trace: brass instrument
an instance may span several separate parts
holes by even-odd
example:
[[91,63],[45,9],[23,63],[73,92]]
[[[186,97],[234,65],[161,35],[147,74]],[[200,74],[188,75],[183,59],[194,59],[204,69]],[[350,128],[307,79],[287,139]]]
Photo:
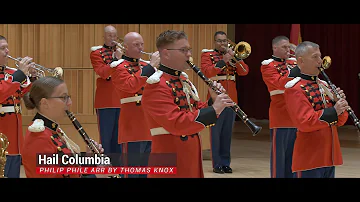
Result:
[[[322,63],[321,67],[319,67],[320,72],[325,79],[327,83],[328,83],[331,88],[333,92],[337,97],[339,100],[341,97],[339,93],[338,93],[336,89],[337,87],[332,83],[327,75],[324,71],[324,70],[329,68],[331,64],[331,59],[329,56],[325,56],[322,61]],[[359,133],[360,131],[360,124],[359,120],[352,109],[349,107],[347,110],[347,111],[355,125],[358,131]]]
[[115,43],[117,47],[119,47],[124,53],[125,49],[123,45],[123,39],[119,38],[118,40],[121,42],[115,41],[112,42]]
[[[244,41],[242,41],[236,44],[229,39],[228,40],[228,49],[232,49],[234,52],[234,57],[230,60],[235,61],[236,61],[235,57],[239,58],[243,60],[250,56],[251,52],[251,48],[250,44]],[[240,64],[244,72],[246,72],[246,69]]]
[[151,60],[151,55],[152,57],[153,53],[149,53],[147,52],[141,51],[142,54],[145,54],[149,56],[149,60]]
[[[46,72],[50,73],[53,77],[60,78],[63,76],[63,69],[61,67],[57,67],[53,69],[44,67],[38,64],[34,64],[34,66],[30,68],[32,68],[36,70],[36,75],[32,75],[35,76],[40,77],[44,77],[46,76],[45,72]],[[9,55],[6,56],[11,59],[17,61],[15,62],[19,62],[23,59],[21,57],[15,58]],[[17,63],[16,66],[18,67]]]
[[[125,49],[123,45],[123,39],[119,38],[118,40],[121,42],[113,41],[113,43],[115,43],[117,47],[119,47],[124,53]],[[142,51],[140,52],[143,54],[149,55],[149,60],[151,60],[151,57],[153,53],[150,53]]]
[[[249,128],[252,132],[253,136],[254,136],[260,132],[262,128],[262,127],[255,125],[247,116],[236,103],[234,103],[235,105],[230,107],[236,114]],[[205,76],[197,66],[192,62],[192,58],[191,57],[189,61],[187,61],[188,64],[202,80],[204,80],[207,85],[218,94],[220,94],[222,93],[217,87],[213,85],[213,81]]]
[[5,178],[4,172],[5,172],[6,157],[7,153],[7,148],[9,144],[8,138],[2,133],[0,131],[0,178]]
[[295,44],[291,43],[290,44],[290,51],[294,52],[292,53],[294,54],[290,53],[291,58],[292,57],[295,57],[295,50],[297,46]]

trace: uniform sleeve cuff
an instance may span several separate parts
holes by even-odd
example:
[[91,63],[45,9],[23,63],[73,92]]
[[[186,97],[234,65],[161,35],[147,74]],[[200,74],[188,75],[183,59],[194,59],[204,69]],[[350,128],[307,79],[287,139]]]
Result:
[[13,79],[13,82],[20,82],[18,83],[23,84],[27,82],[28,78],[23,71],[19,70],[15,71],[12,75]]
[[220,60],[216,63],[215,67],[218,68],[222,69],[222,68],[226,67],[226,64],[224,60]]
[[326,108],[323,110],[323,114],[321,115],[320,120],[326,121],[327,122],[331,125],[333,125],[337,123],[338,119],[338,117],[336,111],[334,107],[330,107],[332,108]]
[[213,99],[210,97],[207,103],[208,103],[208,106],[212,106],[213,102]]
[[141,76],[144,77],[150,77],[153,73],[154,75],[155,71],[154,67],[153,67],[149,64],[145,66],[142,68]]
[[206,126],[206,127],[210,127],[215,125],[217,118],[216,112],[215,111],[213,107],[207,107],[199,110],[199,114],[195,121],[200,123]]

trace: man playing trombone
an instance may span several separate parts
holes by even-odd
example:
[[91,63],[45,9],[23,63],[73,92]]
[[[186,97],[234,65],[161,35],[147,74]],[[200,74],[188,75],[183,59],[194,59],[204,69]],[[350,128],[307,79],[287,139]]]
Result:
[[[230,48],[228,48],[228,41],[226,33],[222,31],[219,31],[214,34],[214,49],[203,49],[201,56],[201,69],[205,76],[222,84],[228,93],[231,99],[236,103],[238,102],[238,98],[236,86],[236,75],[243,76],[247,75],[249,71],[248,65],[241,59],[234,57],[234,51]],[[234,111],[229,108],[225,108],[223,113],[222,113],[217,121],[215,126],[211,127],[211,148],[213,167],[213,172],[222,174],[225,173],[232,173],[232,170],[230,166],[231,157],[230,153],[231,147],[231,138],[236,115]],[[209,93],[207,97],[210,97]]]
[[35,75],[34,69],[29,68],[34,65],[31,57],[25,57],[20,60],[18,64],[18,69],[7,67],[9,49],[7,39],[3,36],[0,35],[0,132],[6,135],[9,141],[9,146],[7,150],[8,154],[6,159],[5,170],[5,177],[12,178],[20,178],[21,156],[21,149],[23,142],[21,107],[21,99],[23,96],[29,89],[31,85],[29,74]]

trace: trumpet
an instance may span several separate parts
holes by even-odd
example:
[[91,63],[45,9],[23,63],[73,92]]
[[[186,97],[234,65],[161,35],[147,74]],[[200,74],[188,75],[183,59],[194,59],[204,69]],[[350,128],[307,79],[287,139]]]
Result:
[[[40,77],[44,77],[46,76],[45,73],[46,72],[50,73],[53,77],[59,78],[63,76],[63,69],[61,67],[57,67],[53,69],[44,67],[40,65],[35,63],[33,67],[32,68],[36,70],[36,75],[34,76]],[[19,62],[23,59],[21,57],[15,58],[9,55],[7,55],[7,57],[17,62]],[[17,63],[16,66],[18,67]]]
[[[342,98],[336,89],[337,88],[331,81],[327,75],[324,70],[329,68],[331,64],[331,59],[329,56],[325,56],[322,61],[322,63],[321,67],[317,68],[321,71],[320,72],[327,82],[338,99]],[[347,111],[354,124],[358,131],[359,133],[360,131],[360,122],[359,120],[352,109],[350,107],[345,111]]]
[[151,60],[151,55],[152,57],[153,53],[149,53],[147,52],[141,51],[142,54],[145,54],[149,56],[149,60]]

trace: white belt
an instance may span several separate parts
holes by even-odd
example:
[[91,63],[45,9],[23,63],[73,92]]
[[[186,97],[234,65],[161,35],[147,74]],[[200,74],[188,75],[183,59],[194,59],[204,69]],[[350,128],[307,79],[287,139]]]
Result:
[[270,96],[276,95],[279,94],[283,94],[284,92],[284,90],[272,90],[274,91],[270,91]]
[[209,78],[212,80],[231,80],[235,81],[235,75],[227,75],[229,76],[225,75],[221,75],[223,76],[216,76]]
[[151,135],[153,136],[166,134],[170,134],[169,132],[162,127],[157,127],[159,128],[154,128],[150,129]]
[[141,101],[142,95],[138,96],[131,97],[125,98],[124,98],[120,100],[121,104],[132,102],[134,102]]
[[15,106],[0,106],[0,113],[3,113],[1,114],[6,113],[15,112]]

